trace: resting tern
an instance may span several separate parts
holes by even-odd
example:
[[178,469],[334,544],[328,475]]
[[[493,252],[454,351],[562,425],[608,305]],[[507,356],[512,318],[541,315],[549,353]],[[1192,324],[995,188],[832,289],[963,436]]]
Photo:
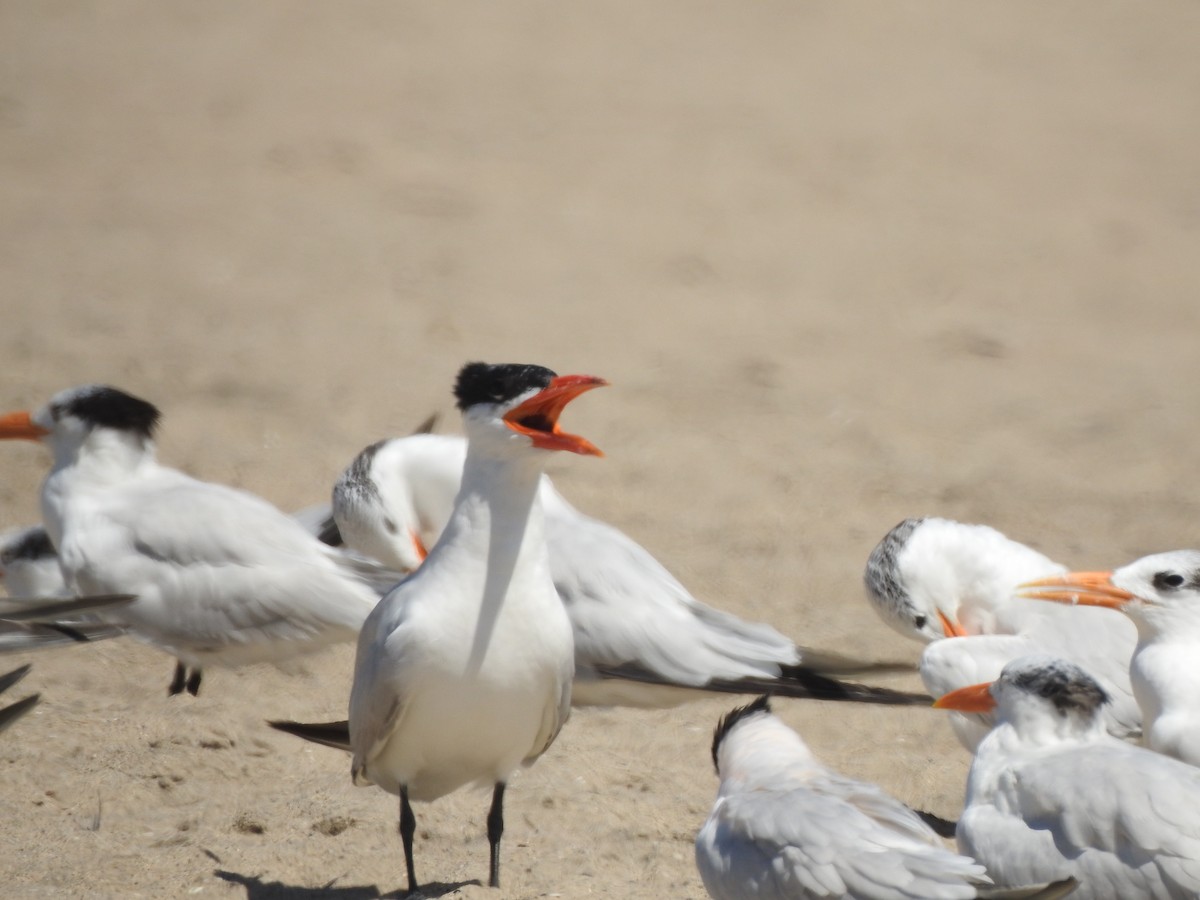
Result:
[[273,725],[323,743],[344,745],[346,737],[353,752],[352,774],[355,784],[374,784],[400,797],[400,826],[410,892],[418,889],[412,846],[416,820],[409,801],[432,801],[470,782],[493,785],[492,804],[486,821],[490,851],[489,885],[498,887],[503,795],[507,779],[520,764],[530,764],[550,746],[569,714],[573,659],[571,626],[551,580],[538,487],[549,449],[601,456],[591,442],[558,429],[558,416],[570,400],[607,382],[589,375],[560,376],[541,366],[470,363],[460,371],[454,391],[469,441],[462,484],[445,530],[419,569],[385,596],[365,623],[359,639],[348,726]]
[[[1129,682],[1128,663],[1137,639],[1134,628],[1116,617],[1092,610],[1081,616],[1018,597],[1017,588],[1024,581],[1067,572],[1067,568],[992,528],[932,517],[906,519],[890,531],[870,554],[864,575],[866,594],[883,620],[905,636],[928,643],[919,665],[924,684],[936,697],[966,685],[996,679],[1007,661],[1033,653],[1047,653],[1079,664],[1100,682],[1113,701],[1103,710],[1108,729],[1119,738],[1138,734],[1141,716]],[[992,725],[988,717],[953,715],[950,723],[963,746],[972,751]]]
[[824,766],[798,735],[773,715],[766,695],[724,716],[715,731],[712,752],[720,783],[717,799],[695,842],[697,866],[709,895],[717,900],[799,900],[803,898],[846,898],[880,900],[936,900],[990,896],[1058,897],[1070,891],[1068,884],[1011,894],[994,890],[982,864],[946,849],[935,832],[912,810],[871,783],[854,780]]
[[[1133,690],[1142,712],[1145,743],[1153,750],[1200,767],[1200,593],[1200,551],[1184,550],[1146,556],[1114,572],[1078,572],[1030,583],[1022,588],[1022,596],[1079,605],[1074,613],[1097,612],[1086,607],[1100,607],[1124,612],[1137,628],[1138,642],[1129,667]],[[1120,622],[1125,618],[1106,614]]]
[[195,479],[156,462],[154,434],[161,414],[151,403],[109,386],[90,385],[62,391],[36,413],[18,412],[0,418],[0,437],[42,440],[51,447],[55,459],[41,491],[43,523],[58,554],[68,589],[76,594],[131,593],[138,599],[109,619],[178,658],[169,692],[198,692],[202,666],[275,662],[340,641],[353,640],[379,596],[358,564],[318,541],[295,521],[253,494]]
[[1066,661],[1037,655],[1009,662],[996,682],[962,688],[937,700],[936,707],[969,711],[995,711],[998,724],[978,747],[968,778],[966,805],[956,829],[959,849],[984,864],[997,883],[1016,883],[1073,877],[1080,882],[1078,896],[1092,898],[1195,898],[1200,892],[1200,770],[1108,735],[1099,711],[1108,698],[1102,687],[1081,668]]
[[[664,707],[704,697],[706,692],[771,693],[781,696],[925,704],[927,697],[842,682],[828,676],[901,668],[895,665],[858,663],[836,655],[802,648],[766,624],[751,623],[698,602],[651,554],[618,529],[577,511],[543,475],[537,489],[546,522],[546,538],[553,580],[573,625],[576,669],[573,702],[577,705],[618,705]],[[332,508],[339,535],[351,547],[398,569],[416,569],[448,520],[462,477],[467,443],[459,436],[419,434],[378,442],[363,450],[340,476],[334,488]]]

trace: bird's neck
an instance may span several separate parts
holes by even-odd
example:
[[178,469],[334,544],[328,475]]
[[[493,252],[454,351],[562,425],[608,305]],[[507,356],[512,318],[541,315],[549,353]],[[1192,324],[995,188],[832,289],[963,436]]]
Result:
[[541,475],[541,460],[524,456],[498,457],[468,450],[461,487],[450,519],[432,555],[456,557],[454,564],[463,569],[482,567],[484,581],[483,602],[485,606],[503,603],[512,585],[524,585],[531,579],[543,578],[549,584],[542,511],[538,499],[538,486]]
[[54,447],[54,463],[43,484],[41,497],[44,522],[54,544],[59,546],[68,505],[72,500],[93,491],[100,491],[121,484],[149,467],[156,465],[153,441],[107,430],[98,430],[91,433],[80,443]]
[[987,735],[976,754],[983,753],[985,744],[988,748],[986,754],[1002,758],[1011,757],[1023,751],[1039,750],[1044,751],[1059,747],[1077,746],[1108,739],[1102,718],[1098,716],[1087,719],[1072,715],[1063,717],[1038,709],[1001,722]]
[[476,619],[466,669],[474,672],[484,665],[500,623],[564,614],[551,578],[541,509],[537,494],[541,470],[539,461],[526,458],[497,458],[468,451],[462,486],[446,529],[423,566],[451,571],[463,590],[460,600],[466,604],[459,613]]
[[55,446],[51,477],[59,475],[75,484],[108,485],[128,479],[146,466],[155,464],[155,444],[148,439],[107,429],[95,429],[79,442]]

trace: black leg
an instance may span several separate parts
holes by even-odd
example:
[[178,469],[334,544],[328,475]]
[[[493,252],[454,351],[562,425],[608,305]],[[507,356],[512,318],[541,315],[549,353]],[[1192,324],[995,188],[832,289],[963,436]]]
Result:
[[194,668],[191,673],[190,677],[187,679],[186,688],[189,694],[193,696],[197,695],[201,684],[202,676],[202,670],[198,668]]
[[492,804],[487,818],[488,838],[490,846],[490,870],[489,887],[499,887],[499,848],[501,837],[503,833],[503,815],[502,811],[503,797],[506,785],[504,782],[498,782],[494,788]]
[[402,786],[400,792],[400,812],[399,829],[404,850],[409,890],[410,894],[418,892],[418,888],[413,859],[413,838],[415,833],[416,821],[408,797],[407,786]]
[[168,695],[172,696],[180,694],[185,689],[186,675],[186,669],[182,662],[177,662],[175,669],[173,678],[168,688]]

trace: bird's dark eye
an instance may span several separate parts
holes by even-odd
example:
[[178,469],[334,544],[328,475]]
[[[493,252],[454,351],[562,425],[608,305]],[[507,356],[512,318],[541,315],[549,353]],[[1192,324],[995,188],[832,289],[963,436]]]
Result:
[[924,615],[919,615],[915,617],[914,622],[915,627],[919,630],[924,628],[928,618]]
[[1154,587],[1161,590],[1167,590],[1176,589],[1180,587],[1184,584],[1185,580],[1183,576],[1177,573],[1169,572],[1160,572],[1155,574],[1153,581]]

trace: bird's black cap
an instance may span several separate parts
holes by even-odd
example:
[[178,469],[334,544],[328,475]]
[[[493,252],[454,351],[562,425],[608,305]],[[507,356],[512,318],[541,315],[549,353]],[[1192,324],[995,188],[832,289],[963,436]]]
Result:
[[51,413],[56,419],[65,414],[70,414],[94,426],[105,427],[137,434],[151,439],[161,416],[160,411],[152,404],[113,387],[102,385],[94,385],[72,391],[51,406]]
[[718,752],[721,742],[736,724],[752,715],[760,713],[771,713],[768,694],[763,694],[749,704],[734,709],[721,718],[714,732],[712,747],[712,757],[714,766],[719,772],[718,757]]
[[1077,713],[1089,716],[1110,700],[1109,696],[1097,682],[1081,668],[1063,660],[1055,660],[1041,667],[1021,669],[1010,676],[1013,684],[1050,702],[1060,714]]
[[20,535],[20,539],[0,551],[0,564],[7,566],[18,560],[36,560],[55,556],[56,552],[45,529],[38,527],[28,529]]
[[548,386],[557,373],[545,367],[526,364],[488,364],[481,362],[472,362],[465,365],[459,372],[454,391],[458,408],[463,410],[480,403],[494,404],[507,402],[531,390],[541,390]]

